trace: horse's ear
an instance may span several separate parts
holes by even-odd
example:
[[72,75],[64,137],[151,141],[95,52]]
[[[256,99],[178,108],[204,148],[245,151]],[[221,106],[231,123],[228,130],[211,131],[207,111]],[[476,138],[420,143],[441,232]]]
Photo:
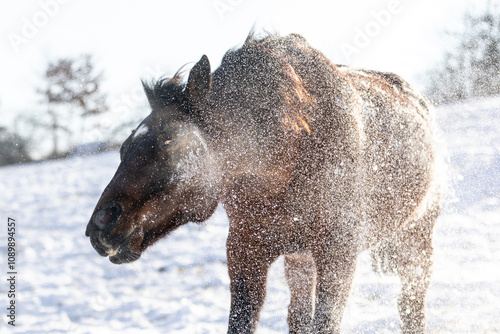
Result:
[[210,63],[207,56],[203,55],[201,59],[194,66],[191,70],[189,76],[185,92],[185,96],[188,102],[191,106],[195,106],[205,101],[211,88],[212,81],[212,77],[211,72]]

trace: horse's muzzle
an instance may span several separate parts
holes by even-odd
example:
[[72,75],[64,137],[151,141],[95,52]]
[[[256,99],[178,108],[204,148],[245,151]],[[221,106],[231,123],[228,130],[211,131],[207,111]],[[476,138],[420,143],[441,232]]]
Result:
[[130,231],[126,234],[120,233],[113,233],[111,232],[117,224],[123,211],[122,206],[118,203],[112,202],[96,208],[86,228],[86,236],[90,238],[91,243],[95,250],[102,256],[109,256],[111,262],[116,263],[122,263],[134,261],[140,257],[140,253],[131,250],[129,244],[134,237],[139,237],[137,234],[137,229]]

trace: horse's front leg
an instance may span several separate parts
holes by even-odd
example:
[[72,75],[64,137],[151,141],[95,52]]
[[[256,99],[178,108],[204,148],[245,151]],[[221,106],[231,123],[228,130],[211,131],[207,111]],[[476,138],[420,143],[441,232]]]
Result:
[[266,291],[266,283],[267,273],[270,265],[278,255],[272,256],[266,247],[253,239],[248,237],[248,233],[241,233],[244,231],[231,231],[231,227],[227,243],[227,254],[229,275],[231,281],[230,285],[231,289],[231,303],[228,332],[230,334],[235,334],[254,333],[258,319],[260,310],[264,302]]
[[325,334],[340,333],[342,318],[350,291],[355,270],[356,260],[356,254],[343,244],[337,247],[331,248],[324,248],[320,251],[315,251],[314,258],[317,270],[316,301],[313,323],[313,332],[316,334]]

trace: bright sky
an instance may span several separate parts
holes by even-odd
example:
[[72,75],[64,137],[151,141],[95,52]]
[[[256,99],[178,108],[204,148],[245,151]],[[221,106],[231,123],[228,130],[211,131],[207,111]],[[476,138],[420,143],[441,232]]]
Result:
[[104,88],[108,93],[110,106],[117,108],[124,103],[133,108],[142,97],[139,78],[157,77],[163,74],[171,75],[184,64],[197,61],[203,54],[207,54],[214,68],[219,64],[222,56],[229,49],[242,43],[253,26],[259,31],[266,30],[283,34],[294,32],[301,34],[335,63],[344,63],[359,67],[396,72],[415,85],[420,85],[422,76],[433,64],[440,60],[445,42],[445,30],[460,29],[463,15],[466,9],[474,10],[483,1],[449,0],[353,0],[348,1],[282,0],[192,0],[178,1],[86,0],[41,0],[37,1],[0,1],[0,125],[8,125],[15,113],[22,112],[37,112],[41,106],[34,90],[42,85],[42,77],[48,62],[62,57],[75,56],[84,53],[92,53],[97,67],[104,71]]

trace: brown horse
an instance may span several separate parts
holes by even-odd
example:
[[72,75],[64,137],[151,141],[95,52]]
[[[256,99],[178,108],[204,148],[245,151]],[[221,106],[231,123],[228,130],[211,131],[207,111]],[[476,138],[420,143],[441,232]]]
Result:
[[144,249],[186,222],[202,222],[211,216],[219,202],[223,204],[230,221],[227,252],[232,297],[228,333],[253,333],[265,295],[266,278],[269,266],[280,255],[285,255],[286,276],[292,292],[288,320],[291,333],[338,333],[354,274],[357,255],[363,250],[376,248],[374,253],[385,269],[395,269],[401,278],[402,290],[398,303],[403,333],[419,333],[425,330],[424,300],[429,281],[433,250],[431,241],[433,225],[440,211],[440,196],[436,173],[431,114],[427,103],[396,75],[334,65],[298,35],[280,36],[272,35],[259,39],[251,35],[240,49],[228,51],[219,67],[212,75],[208,58],[204,55],[191,71],[186,84],[182,84],[179,75],[144,86],[152,111],[123,144],[120,152],[121,162],[115,175],[103,193],[89,222],[86,233],[97,252],[114,263],[137,261]]

